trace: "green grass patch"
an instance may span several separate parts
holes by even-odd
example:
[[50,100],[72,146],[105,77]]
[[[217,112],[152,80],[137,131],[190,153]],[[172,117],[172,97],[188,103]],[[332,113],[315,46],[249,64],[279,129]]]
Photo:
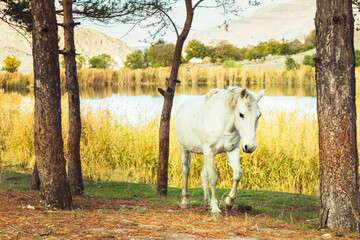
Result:
[[[312,195],[308,195],[270,191],[252,190],[239,190],[237,196],[234,206],[235,209],[240,205],[245,205],[253,207],[247,214],[252,215],[264,215],[282,221],[300,226],[305,229],[316,228],[319,209],[319,197]],[[168,187],[168,197],[160,197],[156,195],[156,185],[125,182],[107,181],[97,181],[84,179],[85,191],[83,196],[88,196],[97,197],[105,201],[110,198],[122,198],[131,199],[135,201],[142,201],[162,204],[179,205],[181,201],[181,188]],[[22,173],[11,171],[1,171],[0,193],[6,190],[28,191],[31,178],[31,174]],[[199,205],[203,204],[203,190],[199,188],[189,189],[190,205]],[[221,188],[218,189],[217,196],[220,203],[226,197],[230,190]],[[148,210],[140,209],[140,212]]]

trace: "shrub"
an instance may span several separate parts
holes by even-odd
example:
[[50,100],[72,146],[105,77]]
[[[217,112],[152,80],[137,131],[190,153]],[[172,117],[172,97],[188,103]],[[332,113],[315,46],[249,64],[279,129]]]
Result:
[[160,39],[154,43],[149,47],[151,48],[146,49],[144,53],[145,57],[145,61],[146,65],[157,68],[158,67],[163,67],[170,66],[172,65],[175,51],[175,45],[172,43],[165,43],[164,39]]
[[7,56],[7,58],[3,60],[3,62],[4,66],[0,69],[3,71],[5,71],[11,73],[17,72],[20,65],[21,65],[21,61],[14,57]]
[[144,58],[144,54],[140,51],[134,51],[126,56],[125,67],[128,67],[132,69],[143,69],[147,66],[145,66]]
[[222,63],[223,68],[229,68],[242,67],[242,64],[241,63],[237,63],[234,59],[226,59],[225,61],[224,59],[223,65]]
[[115,62],[111,57],[110,55],[103,53],[103,54],[96,56],[93,57],[89,59],[89,67],[92,68],[108,69],[109,68],[113,65],[115,64]]
[[303,65],[308,65],[313,67],[315,66],[314,57],[315,59],[315,54],[311,55],[305,55],[303,61],[302,60]]
[[[85,68],[85,57],[84,57],[80,55],[76,55],[75,59],[76,61],[76,68],[79,70],[83,68],[84,66]],[[65,64],[65,60],[63,55],[60,55],[60,67],[64,69],[66,68]]]
[[299,67],[299,63],[298,65],[292,57],[287,57],[285,61],[285,63],[287,70],[296,69],[300,68]]
[[185,48],[186,58],[187,62],[188,61],[193,58],[199,58],[203,59],[207,54],[207,49],[205,45],[205,44],[198,40],[194,39],[188,42]]
[[360,66],[360,50],[355,50],[355,65],[356,67]]

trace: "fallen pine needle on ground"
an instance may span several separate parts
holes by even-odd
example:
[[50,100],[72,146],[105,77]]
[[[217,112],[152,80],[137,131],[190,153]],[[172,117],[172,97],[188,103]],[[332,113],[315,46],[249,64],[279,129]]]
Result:
[[[74,210],[67,210],[63,211],[46,209],[40,198],[40,193],[7,190],[0,193],[0,239],[112,239],[174,239],[178,240],[187,239],[310,239],[322,239],[324,234],[330,233],[334,240],[336,232],[311,230],[306,231],[283,222],[273,220],[262,214],[256,215],[251,215],[237,209],[227,211],[223,210],[223,217],[214,217],[210,215],[208,210],[200,205],[192,205],[190,209],[185,210],[175,205],[159,203],[152,203],[136,198],[119,199],[115,198],[105,199],[94,197],[77,196],[73,198]],[[358,239],[358,235],[349,233],[345,235]]]

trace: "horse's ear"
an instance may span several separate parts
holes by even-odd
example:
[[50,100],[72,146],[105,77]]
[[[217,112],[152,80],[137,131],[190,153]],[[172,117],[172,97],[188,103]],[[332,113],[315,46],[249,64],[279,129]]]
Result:
[[255,97],[256,97],[256,100],[257,102],[263,97],[265,93],[265,89],[261,90],[261,91],[257,93]]
[[247,97],[248,96],[247,91],[244,87],[244,90],[243,88],[240,94],[241,98],[243,99]]

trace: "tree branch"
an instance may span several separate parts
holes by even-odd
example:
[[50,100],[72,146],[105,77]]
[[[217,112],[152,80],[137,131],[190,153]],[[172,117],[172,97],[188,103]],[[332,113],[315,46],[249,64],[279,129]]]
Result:
[[205,0],[200,0],[194,5],[193,10],[194,10]]
[[[179,37],[178,29],[177,29],[176,25],[172,19],[165,11],[158,7],[156,7],[157,9],[167,17],[173,26],[176,33],[177,37]],[[200,0],[202,1],[204,0]]]

